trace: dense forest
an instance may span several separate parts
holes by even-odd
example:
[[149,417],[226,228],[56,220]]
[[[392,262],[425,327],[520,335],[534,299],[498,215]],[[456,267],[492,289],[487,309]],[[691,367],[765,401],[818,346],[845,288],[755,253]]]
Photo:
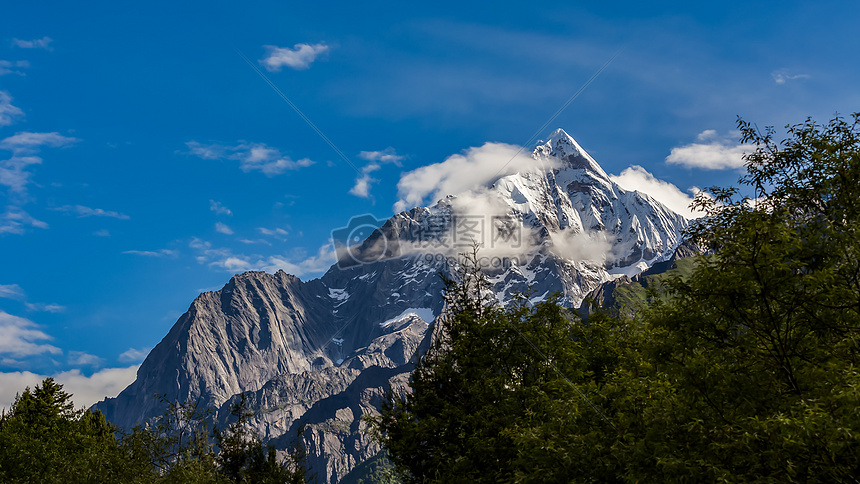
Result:
[[304,450],[300,443],[283,459],[278,459],[273,448],[263,446],[258,437],[247,429],[246,422],[250,414],[243,398],[233,409],[233,421],[225,430],[211,429],[205,424],[207,413],[199,410],[195,405],[165,402],[167,409],[163,415],[154,421],[126,432],[111,426],[100,412],[74,410],[69,393],[49,377],[33,389],[27,388],[16,399],[10,410],[0,415],[0,483],[203,483],[222,484],[241,483],[284,484],[306,483],[308,475],[304,462]]
[[[738,187],[707,189],[694,202],[707,215],[692,224],[686,236],[704,251],[647,283],[617,289],[616,304],[578,313],[561,306],[559,295],[532,305],[526,294],[502,308],[490,292],[475,253],[464,256],[461,266],[446,282],[446,312],[435,326],[432,347],[417,359],[409,394],[392,394],[370,427],[385,450],[346,477],[344,482],[848,482],[860,481],[860,314],[860,170],[860,112],[847,119],[837,117],[823,125],[810,120],[788,128],[786,140],[776,141],[777,131],[738,120],[743,142],[753,145]],[[0,482],[304,482],[309,478],[299,437],[293,450],[281,459],[245,427],[249,409],[241,402],[228,429],[206,429],[204,415],[193,406],[170,403],[164,417],[126,433],[114,428],[97,412],[75,411],[61,386],[49,379],[19,395],[11,409],[0,416]]]
[[786,140],[777,141],[774,128],[760,129],[739,119],[743,140],[756,148],[745,156],[746,171],[735,188],[711,188],[694,202],[705,214],[685,234],[707,252],[646,288],[624,288],[616,301],[626,301],[625,307],[596,309],[583,320],[560,307],[556,298],[531,307],[525,298],[504,308],[490,303],[479,268],[466,262],[456,281],[448,281],[448,314],[436,328],[436,343],[413,371],[411,394],[392,396],[374,425],[403,482],[850,482],[860,481],[860,372],[860,199],[855,192],[860,185],[860,114],[848,120],[837,117],[823,126],[811,120],[789,127]]

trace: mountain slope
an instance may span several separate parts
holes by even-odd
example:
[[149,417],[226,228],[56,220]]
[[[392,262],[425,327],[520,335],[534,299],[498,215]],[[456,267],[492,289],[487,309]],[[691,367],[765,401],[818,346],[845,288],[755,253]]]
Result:
[[140,366],[137,380],[116,397],[96,404],[112,422],[126,428],[160,414],[161,406],[154,394],[161,394],[171,401],[197,401],[216,410],[215,419],[223,422],[239,393],[247,393],[256,413],[253,424],[265,441],[285,450],[303,422],[312,467],[323,481],[335,483],[355,465],[380,450],[363,432],[362,415],[375,412],[386,390],[405,392],[417,350],[430,342],[428,329],[443,309],[441,273],[449,272],[457,254],[468,250],[477,241],[492,285],[501,303],[532,288],[534,301],[556,292],[563,294],[565,304],[576,308],[589,291],[621,275],[630,276],[671,256],[688,221],[648,196],[620,188],[568,134],[559,129],[534,149],[531,169],[499,178],[493,185],[446,197],[431,207],[413,209],[396,214],[360,243],[348,247],[347,256],[320,278],[304,282],[281,271],[274,275],[254,271],[235,276],[219,291],[202,293]]

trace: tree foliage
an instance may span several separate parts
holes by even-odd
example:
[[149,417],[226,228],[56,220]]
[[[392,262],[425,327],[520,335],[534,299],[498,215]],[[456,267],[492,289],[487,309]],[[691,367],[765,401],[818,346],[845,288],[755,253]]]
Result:
[[432,348],[421,357],[412,375],[412,394],[393,396],[375,423],[392,460],[403,473],[406,482],[501,482],[511,477],[510,462],[516,460],[519,452],[511,432],[524,419],[542,417],[541,412],[557,398],[570,399],[574,389],[564,379],[565,374],[575,375],[585,370],[575,356],[570,316],[562,309],[555,297],[531,307],[523,297],[504,310],[486,297],[486,284],[474,256],[464,258],[456,280],[445,279],[447,308],[445,318],[435,327]]
[[164,401],[167,410],[159,418],[126,432],[120,431],[109,424],[100,412],[74,411],[70,395],[49,377],[33,390],[27,389],[17,397],[10,411],[0,415],[0,483],[113,483],[288,484],[305,483],[306,467],[304,449],[300,444],[284,460],[278,459],[273,447],[265,448],[257,435],[248,429],[247,422],[250,415],[244,398],[232,409],[236,418],[223,432],[208,429],[209,412],[199,409],[196,404]]
[[72,482],[91,483],[138,482],[139,473],[146,470],[146,462],[129,457],[115,439],[112,428],[100,412],[75,411],[69,394],[63,391],[61,386],[49,377],[33,389],[26,388],[23,393],[18,395],[9,412],[0,416],[0,483],[51,483]]

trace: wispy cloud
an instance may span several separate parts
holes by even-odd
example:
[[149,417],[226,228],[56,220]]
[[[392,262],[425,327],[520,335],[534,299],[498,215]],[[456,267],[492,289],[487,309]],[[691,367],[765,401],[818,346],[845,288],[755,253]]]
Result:
[[245,244],[263,244],[271,246],[273,244],[272,243],[266,240],[262,239],[239,239],[238,241]]
[[14,135],[6,138],[0,141],[0,149],[9,150],[16,154],[21,153],[32,153],[37,152],[43,147],[67,147],[81,140],[77,138],[64,136],[56,132],[19,132]]
[[78,366],[84,366],[97,367],[101,365],[104,359],[98,356],[79,351],[70,351],[68,354],[68,364]]
[[263,143],[248,143],[241,140],[238,145],[232,146],[216,144],[205,145],[195,141],[190,141],[185,144],[189,148],[187,153],[205,159],[214,160],[218,159],[229,160],[239,160],[240,168],[243,172],[259,171],[270,177],[313,165],[314,161],[306,158],[298,160],[294,160],[281,154],[280,150],[270,147]]
[[148,354],[152,348],[146,347],[137,349],[135,348],[130,348],[124,352],[120,354],[118,358],[120,362],[130,363],[135,362],[139,362],[143,361]]
[[210,200],[210,210],[214,212],[219,215],[223,215],[232,216],[232,211],[228,208],[222,205],[221,203],[214,200]]
[[66,205],[53,209],[58,211],[75,214],[82,218],[94,216],[116,218],[122,220],[127,220],[130,218],[128,215],[114,211],[108,211],[98,208],[94,208],[78,205],[73,206],[69,205]]
[[13,157],[0,161],[0,185],[8,186],[11,191],[23,192],[29,181],[31,174],[27,169],[31,166],[41,164],[43,159],[35,155],[44,147],[67,147],[80,140],[76,138],[63,136],[55,132],[50,133],[21,132],[0,141],[0,150],[12,151]]
[[26,68],[30,67],[29,61],[14,61],[0,60],[0,76],[11,74],[16,74],[22,76],[26,74],[19,70],[13,70],[20,68]]
[[296,70],[303,70],[308,69],[318,56],[329,51],[330,47],[323,43],[311,44],[300,43],[295,44],[293,48],[288,48],[269,45],[264,46],[267,52],[266,57],[259,62],[269,71],[274,72],[280,71],[282,67],[286,66]]
[[9,314],[4,311],[0,310],[0,355],[16,358],[37,355],[45,353],[58,354],[63,353],[60,349],[49,344],[39,343],[41,341],[49,341],[53,338],[40,330],[35,323],[27,319]]
[[[47,229],[49,224],[35,218],[18,206],[9,205],[4,214],[0,215],[0,234],[24,234],[27,227]],[[0,180],[2,180],[2,168],[0,168]]]
[[12,45],[20,48],[33,49],[44,49],[50,51],[54,49],[50,45],[53,41],[53,39],[46,36],[40,39],[29,40],[25,40],[14,38],[12,41]]
[[53,313],[59,313],[65,311],[66,307],[58,304],[36,303],[31,303],[28,302],[24,305],[31,311],[46,312]]
[[0,91],[0,126],[8,126],[18,121],[19,119],[24,117],[24,113],[19,107],[12,105],[12,98],[8,91]]
[[699,212],[695,212],[690,209],[690,205],[699,189],[694,186],[686,193],[673,184],[657,178],[641,166],[635,165],[623,170],[620,175],[610,175],[610,178],[624,189],[644,193],[662,203],[672,210],[688,218],[696,218],[705,214]]
[[158,251],[134,250],[130,250],[121,252],[124,254],[138,255],[140,256],[160,258],[163,257],[175,257],[179,254],[176,250],[162,249]]
[[785,69],[780,69],[772,72],[771,73],[772,78],[774,79],[775,83],[780,85],[784,84],[788,81],[799,79],[807,79],[811,76],[807,74],[791,74]]
[[370,162],[392,163],[397,166],[401,166],[401,162],[405,157],[397,154],[394,148],[389,147],[381,151],[362,151],[359,153],[359,157]]
[[13,299],[17,300],[21,300],[25,298],[25,294],[22,288],[18,284],[14,284],[4,285],[0,284],[0,298]]
[[737,136],[721,136],[714,130],[705,130],[697,136],[697,142],[682,146],[673,148],[665,161],[670,164],[680,165],[691,168],[698,168],[711,170],[734,169],[743,167],[745,163],[743,159],[743,153],[753,151],[749,145],[741,145],[732,139]]
[[110,237],[110,231],[106,229],[101,229],[97,231],[92,234],[99,237]]
[[[24,234],[27,227],[48,228],[48,224],[32,216],[23,208],[30,200],[27,191],[27,187],[33,174],[30,170],[31,167],[42,163],[42,157],[36,156],[43,147],[62,148],[73,145],[81,140],[68,136],[64,136],[56,132],[48,133],[41,133],[22,131],[0,141],[0,150],[12,151],[12,157],[0,161],[0,187],[6,187],[6,197],[8,201],[5,212],[0,217],[0,234]],[[10,103],[12,99],[6,91],[0,91],[0,125],[10,124],[23,115],[22,111]]]
[[277,228],[271,229],[263,227],[258,227],[257,229],[261,234],[269,236],[276,236],[283,237],[288,235],[289,233],[288,231],[282,228]]
[[196,258],[199,263],[229,272],[236,273],[257,270],[273,273],[281,270],[297,276],[322,273],[336,261],[334,252],[331,245],[327,244],[320,247],[316,254],[308,257],[297,253],[297,256],[248,254],[234,253],[231,249],[214,247],[210,242],[195,238],[188,244],[191,248],[196,250],[198,254]]
[[17,284],[11,284],[7,285],[0,285],[0,298],[10,299],[22,301],[27,309],[31,311],[58,313],[63,311],[67,308],[58,304],[36,303],[26,302],[27,297],[25,291]]
[[390,163],[398,166],[402,166],[400,162],[404,159],[404,156],[398,155],[393,147],[389,147],[380,151],[360,151],[359,157],[369,162],[367,165],[362,168],[360,176],[356,178],[354,186],[349,191],[350,194],[363,198],[371,198],[370,190],[373,184],[379,182],[379,180],[370,176],[372,172],[380,169],[382,164]]
[[220,233],[228,235],[232,235],[235,233],[234,232],[230,227],[223,223],[219,222],[218,221],[215,225],[215,230]]

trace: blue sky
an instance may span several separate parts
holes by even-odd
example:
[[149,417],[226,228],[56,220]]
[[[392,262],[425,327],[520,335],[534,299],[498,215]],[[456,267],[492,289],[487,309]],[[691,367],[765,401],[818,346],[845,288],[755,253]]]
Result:
[[[418,194],[398,182],[404,175],[445,159],[488,142],[522,145],[614,54],[620,54],[541,134],[562,126],[625,186],[647,190],[671,203],[682,203],[692,187],[732,184],[738,176],[737,114],[762,126],[801,122],[809,115],[821,121],[860,109],[860,39],[856,34],[860,6],[855,2],[747,2],[695,5],[700,2],[596,2],[592,5],[546,5],[529,2],[462,3],[296,2],[182,2],[150,2],[129,6],[114,2],[15,2],[4,6],[0,25],[0,406],[8,403],[20,389],[46,375],[56,375],[85,405],[128,384],[147,350],[157,343],[200,291],[220,288],[235,271],[283,268],[306,279],[321,275],[331,262],[330,232],[362,212],[388,218],[399,200],[424,200],[442,180],[426,177],[427,188]],[[285,103],[242,58],[244,54],[350,159],[348,164]]]

